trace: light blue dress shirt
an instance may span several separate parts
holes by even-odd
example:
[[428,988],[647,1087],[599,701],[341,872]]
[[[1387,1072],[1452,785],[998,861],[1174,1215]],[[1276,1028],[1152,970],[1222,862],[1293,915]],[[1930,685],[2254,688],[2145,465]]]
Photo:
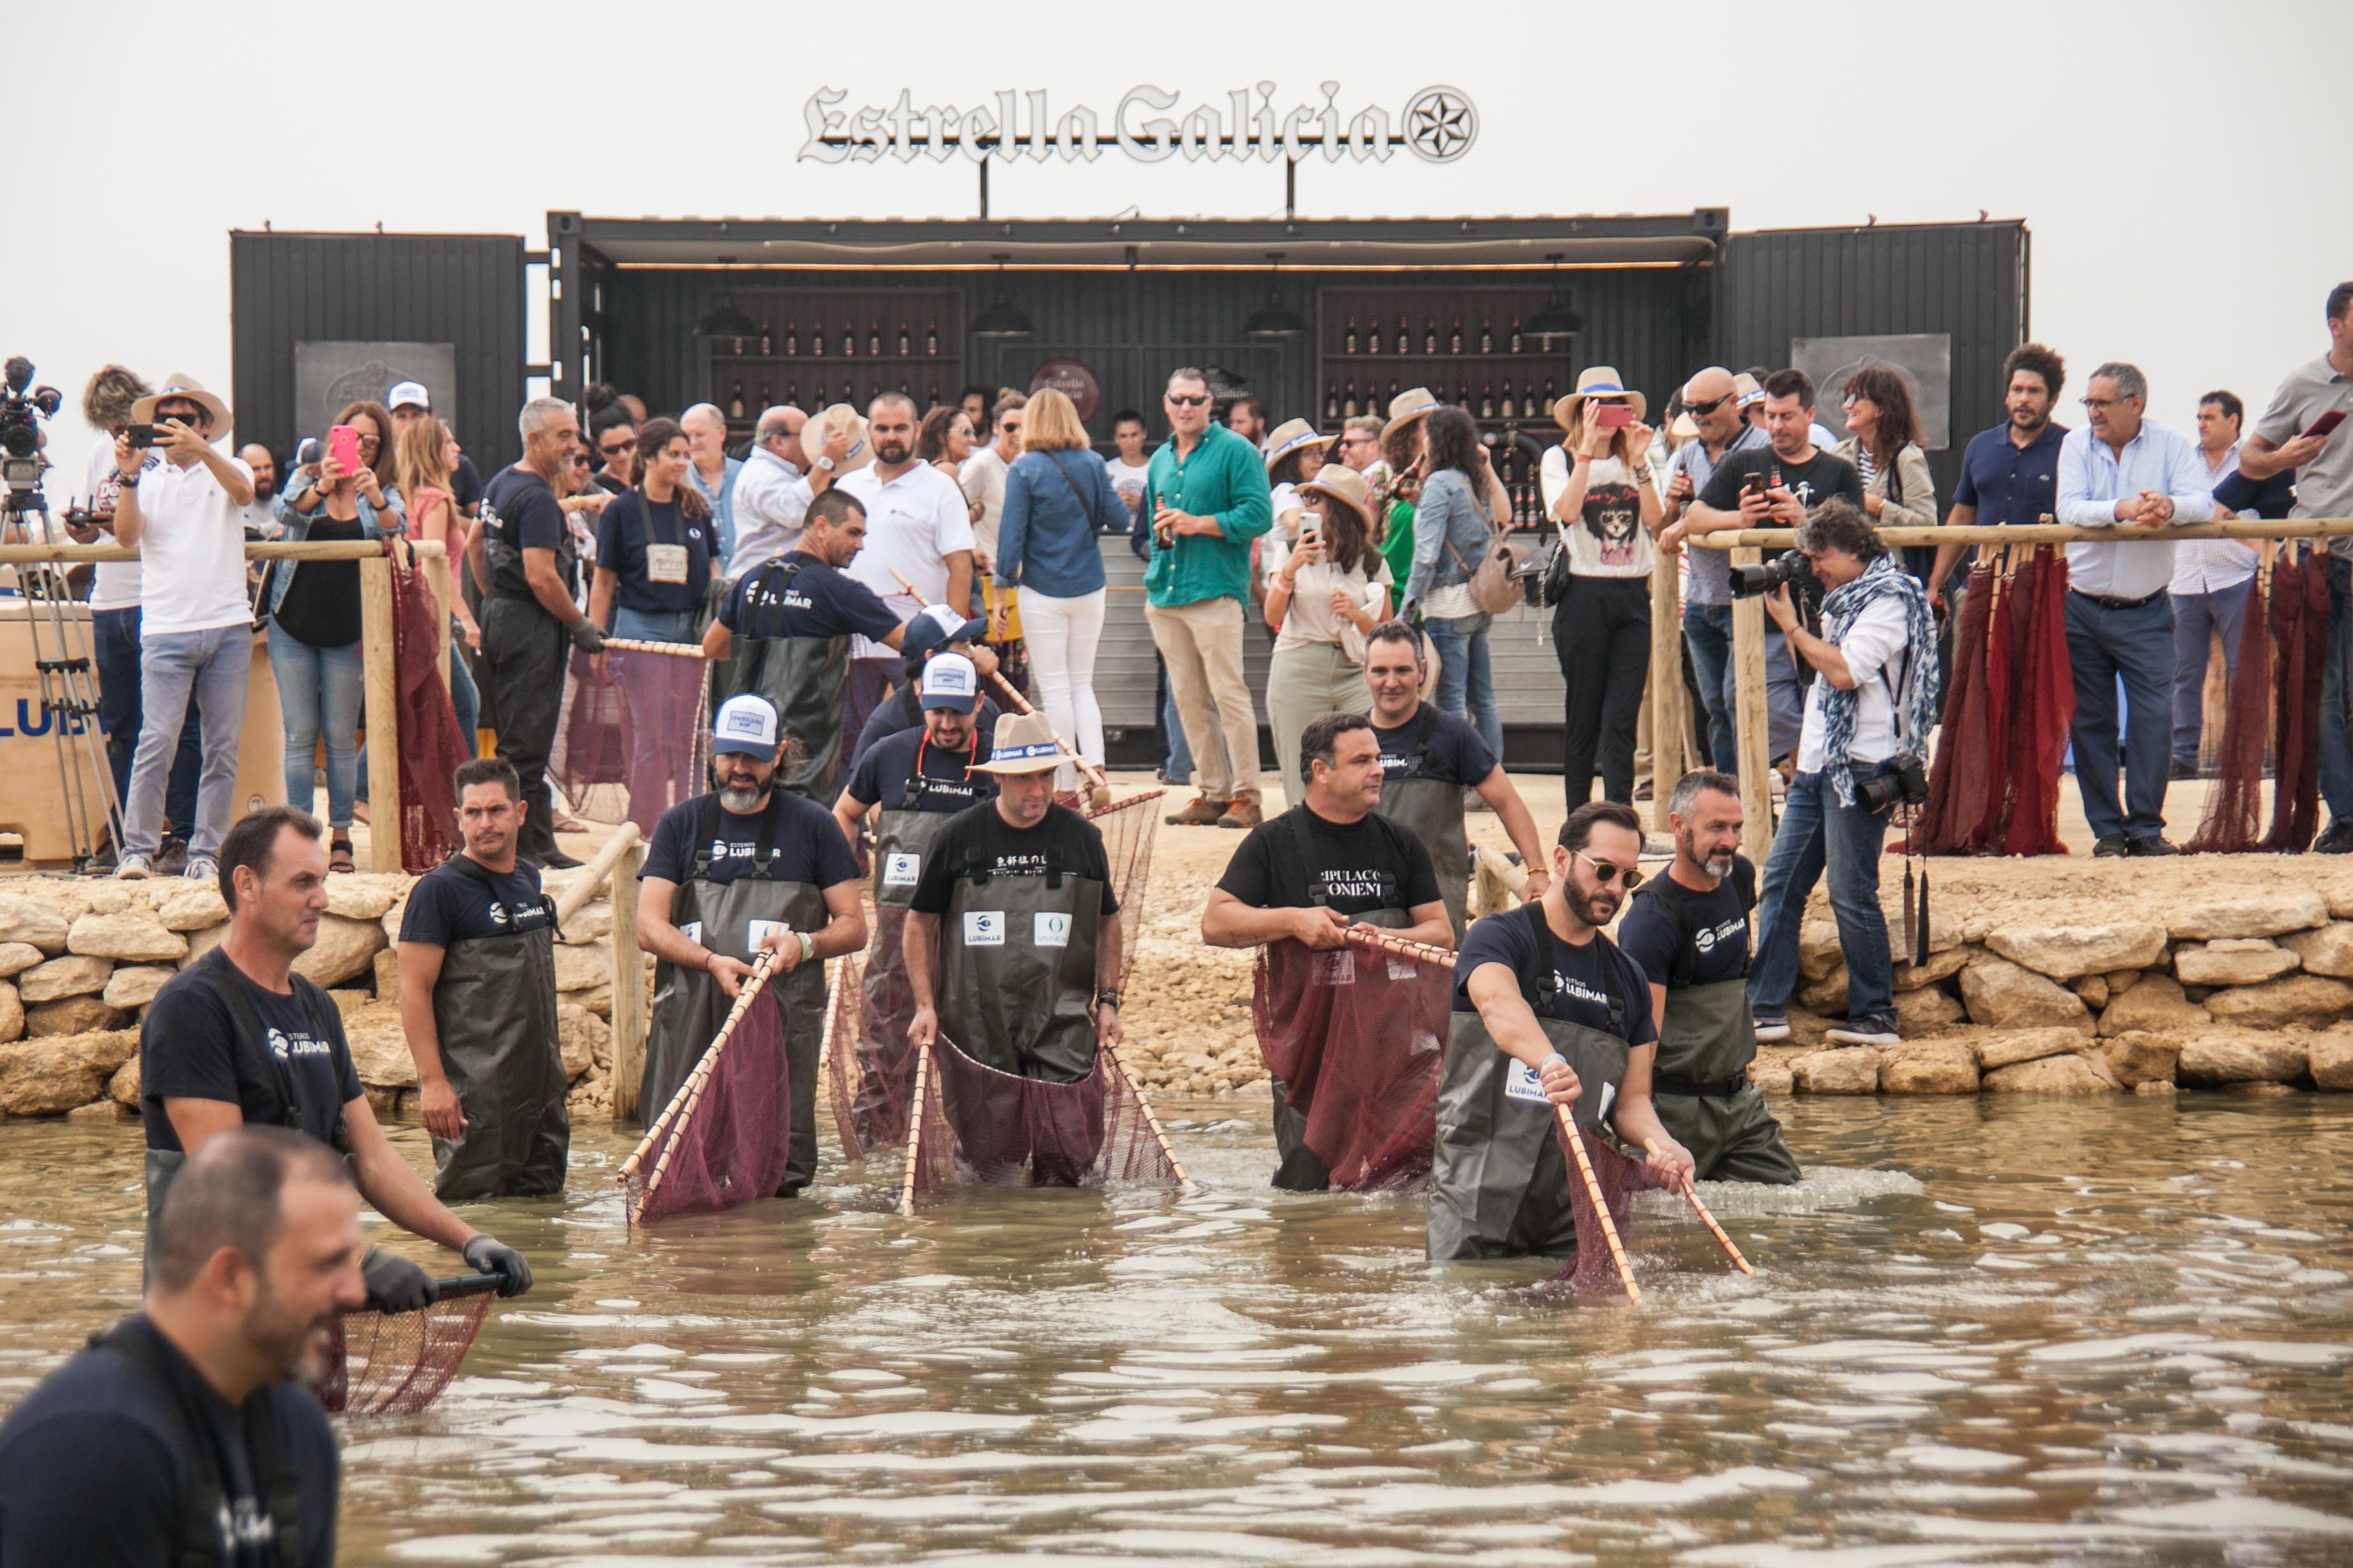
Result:
[[[2148,418],[2120,454],[2084,427],[2069,431],[2062,445],[2056,489],[2057,521],[2073,526],[2117,529],[2120,534],[2139,541],[2152,531],[2116,522],[2116,505],[2148,490],[2168,495],[2174,505],[2174,525],[2204,522],[2212,513],[2210,476],[2195,441],[2179,428]],[[2078,542],[2068,544],[2069,588],[2096,597],[2139,599],[2167,590],[2173,575],[2175,545],[2160,537],[2129,543]]]

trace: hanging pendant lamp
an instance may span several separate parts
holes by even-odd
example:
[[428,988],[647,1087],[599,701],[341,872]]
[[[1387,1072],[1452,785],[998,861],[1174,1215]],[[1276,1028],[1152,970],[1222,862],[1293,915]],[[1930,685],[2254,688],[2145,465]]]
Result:
[[1554,265],[1553,285],[1545,301],[1524,321],[1522,327],[1523,333],[1546,347],[1582,333],[1585,327],[1584,318],[1571,307],[1558,282],[1558,268],[1564,254],[1555,252],[1547,258]]
[[[1024,338],[1033,336],[1036,330],[1029,317],[1011,303],[1000,281],[994,300],[976,317],[970,329],[974,335],[986,338]],[[994,257],[1001,278],[1010,253],[998,253]]]
[[1245,322],[1244,334],[1255,338],[1279,338],[1303,335],[1313,331],[1311,325],[1298,311],[1284,301],[1273,281],[1273,274],[1278,273],[1282,253],[1268,253],[1271,268],[1270,297]]

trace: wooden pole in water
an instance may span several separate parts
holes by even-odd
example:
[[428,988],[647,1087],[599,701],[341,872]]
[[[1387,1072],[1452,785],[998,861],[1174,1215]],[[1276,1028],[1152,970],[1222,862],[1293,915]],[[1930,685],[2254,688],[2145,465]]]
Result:
[[[1681,1183],[1680,1190],[1696,1215],[1721,1245],[1742,1273],[1753,1275],[1755,1270],[1695,1193],[1695,1185],[1688,1177]],[[1645,1142],[1645,1150],[1655,1157],[1662,1147],[1656,1140]]]
[[638,1099],[649,1020],[643,982],[643,956],[639,950],[638,915],[645,847],[634,841],[614,864],[610,894],[609,963],[612,998],[610,1018],[612,1114],[616,1122],[633,1119],[639,1113]]
[[[708,1071],[755,996],[764,989],[771,972],[775,950],[763,950],[754,965],[753,974],[744,982],[728,1015],[687,1081],[676,1091],[658,1121],[649,1128],[641,1142],[624,1163],[617,1179],[625,1181],[636,1172],[644,1157],[672,1120],[690,1104],[691,1093]],[[661,1164],[666,1166],[670,1151],[664,1150]]]
[[398,680],[395,647],[392,563],[378,546],[377,553],[360,559],[364,722],[368,742],[368,784],[372,805],[368,867],[373,872],[401,872],[402,804],[399,792]]
[[1589,1200],[1624,1288],[1632,1305],[1641,1305],[1641,1294],[1625,1254],[1596,1173],[1568,1105],[1556,1104],[1555,1110],[1576,1161]]
[[[1736,694],[1736,743],[1741,799],[1744,810],[1743,851],[1757,867],[1765,864],[1773,838],[1770,780],[1769,707],[1767,691],[1765,612],[1761,596],[1735,597],[1732,608]],[[1751,548],[1732,551],[1729,561],[1733,568],[1758,563],[1761,552]]]
[[1113,1068],[1136,1100],[1150,1131],[1171,1167],[1180,1186],[1191,1185],[1141,1087],[1134,1080],[1118,1051],[1114,1048],[1107,1051]]
[[902,1217],[912,1218],[914,1211],[914,1196],[931,1067],[931,1048],[924,1047],[918,1049],[914,1091],[911,1103],[906,1164],[899,1209]]

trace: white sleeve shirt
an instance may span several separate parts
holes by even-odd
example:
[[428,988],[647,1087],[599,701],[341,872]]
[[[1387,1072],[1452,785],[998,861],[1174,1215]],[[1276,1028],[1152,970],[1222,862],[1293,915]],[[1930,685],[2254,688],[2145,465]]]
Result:
[[[903,621],[926,605],[943,604],[946,595],[948,554],[974,552],[976,542],[965,495],[958,483],[930,464],[917,461],[886,484],[871,464],[842,478],[836,483],[866,509],[866,544],[848,568],[848,574],[875,591]],[[853,644],[852,657],[878,657],[891,650],[861,636]],[[918,596],[910,595],[898,581],[901,574],[913,584]]]
[[2176,525],[2207,521],[2213,510],[2210,477],[2194,441],[2179,429],[2154,420],[2144,420],[2140,430],[2120,454],[2093,436],[2088,426],[2070,430],[2062,443],[2056,488],[2057,521],[2073,526],[2118,529],[2119,542],[2076,542],[2067,545],[2070,589],[2094,597],[2134,600],[2168,590],[2173,575],[2175,545],[2158,531],[2116,523],[2116,506],[2149,489],[2168,495],[2174,504]]
[[[1888,595],[1865,606],[1837,645],[1854,678],[1858,706],[1856,726],[1848,761],[1860,763],[1880,763],[1896,752],[1897,745],[1892,689],[1900,690],[1905,677],[1906,622],[1903,599]],[[1829,680],[1818,673],[1808,692],[1796,763],[1799,773],[1820,773],[1825,765],[1823,701],[1831,689]]]
[[[166,458],[142,473],[137,493],[142,525],[139,543],[142,561],[142,637],[191,633],[249,625],[253,616],[247,588],[242,513],[209,467],[200,462],[184,469]],[[250,468],[233,458],[230,464],[250,480]]]
[[789,464],[763,448],[756,448],[738,474],[733,494],[732,515],[735,530],[735,545],[723,571],[731,584],[752,570],[781,557],[797,545],[812,497],[809,482]]

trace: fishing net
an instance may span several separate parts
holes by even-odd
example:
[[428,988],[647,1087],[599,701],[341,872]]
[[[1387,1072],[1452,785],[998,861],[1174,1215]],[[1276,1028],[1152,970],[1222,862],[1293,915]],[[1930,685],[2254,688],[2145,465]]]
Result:
[[398,827],[403,868],[419,875],[443,863],[459,849],[453,773],[470,756],[438,663],[441,630],[446,622],[417,569],[404,565],[396,552],[392,561],[393,629],[396,697]]
[[1133,965],[1145,919],[1145,900],[1149,882],[1149,865],[1160,815],[1154,806],[1165,792],[1156,789],[1125,798],[1106,808],[1083,814],[1103,834],[1112,889],[1120,909],[1122,931],[1122,984]]
[[1260,1048],[1270,1071],[1283,1083],[1287,1104],[1305,1116],[1305,1144],[1330,1169],[1333,1188],[1361,1191],[1392,1190],[1425,1181],[1431,1168],[1436,1108],[1451,1004],[1451,968],[1409,954],[1359,945],[1319,952],[1293,939],[1261,948],[1254,973],[1252,1012]]
[[632,1227],[680,1215],[716,1212],[775,1195],[782,1184],[789,1154],[791,1108],[783,1007],[778,997],[764,991],[718,1036],[624,1167],[625,1209]]
[[834,1002],[827,1079],[844,1159],[854,1163],[879,1149],[902,1147],[905,1142],[915,1060],[906,1040],[914,1004],[904,964],[902,941],[907,910],[886,905],[871,910],[874,933],[863,961],[853,969],[846,967]]
[[495,1285],[489,1283],[459,1292],[445,1281],[441,1298],[420,1310],[398,1313],[359,1310],[337,1318],[328,1375],[316,1391],[322,1405],[330,1413],[359,1417],[416,1414],[429,1405],[453,1379],[486,1319]]
[[2236,674],[2232,685],[2218,753],[2218,774],[2195,834],[2183,847],[2185,853],[2243,853],[2254,850],[2263,833],[2262,783],[2274,686],[2271,610],[2271,570],[2268,563],[2252,584],[2242,624]]
[[1925,823],[1915,838],[1925,854],[1976,854],[1982,847],[1981,828],[1989,815],[1989,795],[2000,794],[2001,773],[1991,754],[1988,704],[1989,626],[1999,579],[1989,552],[1970,570],[1953,639],[1954,671],[1947,689]]
[[601,670],[588,654],[574,652],[566,705],[551,758],[550,773],[573,811],[594,821],[633,821],[649,837],[662,811],[700,793],[708,758],[706,663],[694,649],[674,655],[610,648],[601,656]]
[[2259,847],[2271,852],[2301,853],[2310,845],[2317,827],[2318,723],[2328,624],[2327,557],[2323,550],[2312,546],[2295,563],[2284,551],[2272,580],[2270,624],[2278,641],[2274,702],[2274,752],[2276,784],[2272,824]]
[[[1556,1121],[1555,1133],[1565,1163],[1577,1239],[1577,1251],[1540,1289],[1576,1295],[1624,1296],[1624,1288],[1600,1220],[1565,1131]],[[1663,1186],[1663,1181],[1643,1162],[1618,1149],[1608,1139],[1587,1128],[1582,1134],[1583,1146],[1620,1244],[1630,1251],[1632,1238],[1630,1230],[1633,1194]]]
[[1178,1184],[1180,1175],[1139,1092],[1111,1053],[1098,1050],[1092,1073],[1075,1082],[1054,1082],[1008,1074],[976,1062],[943,1037],[923,1057],[917,1074],[916,1139],[909,1159],[905,1197],[953,1185],[1096,1186],[1111,1182]]
[[[2017,571],[2007,600],[2014,606],[2008,693],[2006,771],[2010,784],[2000,838],[2000,853],[2020,856],[2068,853],[2057,832],[2060,777],[2074,708],[2074,691],[2065,635],[2068,566],[2063,551],[2044,544]],[[1994,846],[1989,824],[1988,846]]]

